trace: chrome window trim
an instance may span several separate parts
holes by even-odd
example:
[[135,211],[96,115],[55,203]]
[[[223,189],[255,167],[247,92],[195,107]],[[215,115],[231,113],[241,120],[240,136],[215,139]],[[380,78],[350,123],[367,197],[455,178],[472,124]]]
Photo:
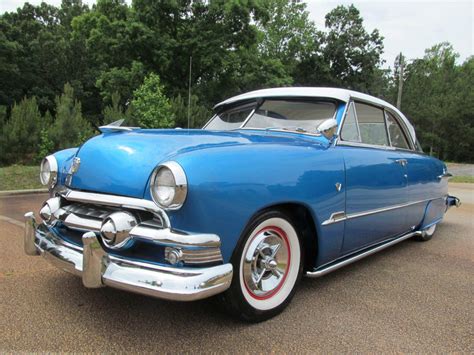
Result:
[[247,123],[253,115],[255,113],[256,109],[256,107],[254,107],[246,118],[243,122],[239,128],[240,128],[240,129],[245,127],[245,123],[246,125]]
[[337,145],[344,146],[348,146],[364,148],[368,148],[384,150],[388,150],[395,151],[396,149],[394,147],[388,146],[375,145],[371,144],[355,142],[347,141],[342,141],[342,140],[337,142]]
[[[426,155],[426,153],[417,151],[413,142],[413,138],[406,125],[404,121],[400,119],[399,115],[393,110],[389,107],[378,103],[375,103],[369,100],[365,100],[362,98],[355,98],[351,96],[349,101],[347,103],[346,108],[341,120],[340,127],[338,131],[338,137],[335,141],[335,146],[342,142],[347,142],[340,145],[352,145],[346,143],[350,141],[343,141],[341,138],[341,134],[342,128],[346,119],[348,109],[349,105],[354,103],[355,101],[374,106],[380,108],[384,111],[384,117],[386,111],[392,114],[404,133],[410,147],[410,149],[407,149],[395,147],[390,146],[397,150],[401,150],[413,153],[420,153]],[[365,144],[364,147],[379,148],[385,148],[385,146],[374,145],[363,143],[360,144]],[[355,109],[356,118],[358,123],[357,111]],[[390,141],[390,136],[387,129],[386,131]],[[353,143],[359,143],[357,142],[350,142]],[[358,144],[353,146],[359,146]],[[359,134],[360,137],[360,131]]]
[[[336,146],[340,145],[343,146],[349,146],[367,148],[379,149],[388,150],[396,150],[390,145],[388,146],[371,144],[359,142],[347,141],[340,139],[340,135],[338,133],[338,138],[335,143]],[[382,109],[384,112],[384,106],[376,104],[366,100],[361,100],[357,99],[357,102],[361,102],[364,104],[368,104],[375,107]],[[344,115],[340,125],[342,131],[343,125],[346,119],[348,109],[346,111],[346,115]],[[351,98],[350,102],[345,106],[348,107],[356,102]],[[357,124],[358,126],[358,120],[357,111],[354,106]],[[389,137],[386,124],[385,129],[387,135]],[[360,132],[359,130],[359,136],[361,140]],[[385,120],[385,113],[384,115],[384,122]]]
[[343,124],[344,124],[346,120],[346,116],[347,116],[349,112],[351,107],[353,107],[355,118],[357,131],[358,133],[359,141],[355,143],[361,143],[361,137],[357,113],[355,109],[354,101],[350,101],[346,106],[345,111],[342,117],[340,126],[339,128],[338,139],[341,138],[341,141],[345,141],[342,138],[342,134]]
[[393,147],[391,139],[389,130],[388,129],[388,124],[387,113],[385,109],[383,109],[383,113],[384,119],[386,130],[387,135],[389,144],[392,148]]
[[201,129],[205,129],[209,124],[216,116],[218,114],[214,113],[215,114],[211,116],[211,117],[205,124]]
[[401,120],[397,113],[392,110],[389,110],[391,109],[387,107],[383,109],[388,113],[392,114],[392,115],[395,120],[399,125],[404,135],[409,147],[411,147],[408,149],[395,147],[398,149],[401,149],[407,151],[412,151],[410,152],[416,151],[415,145],[413,142],[413,138],[411,139],[407,139],[412,136],[411,135],[408,130],[404,122],[401,122],[404,120]]
[[[328,219],[322,222],[323,226],[332,224],[347,220],[371,215],[393,210],[402,208],[438,199],[443,197],[439,197],[437,198],[433,198],[415,201],[402,204],[399,204],[381,208],[359,212],[349,214],[345,214],[344,210],[332,213]],[[341,215],[344,214],[344,216]]]

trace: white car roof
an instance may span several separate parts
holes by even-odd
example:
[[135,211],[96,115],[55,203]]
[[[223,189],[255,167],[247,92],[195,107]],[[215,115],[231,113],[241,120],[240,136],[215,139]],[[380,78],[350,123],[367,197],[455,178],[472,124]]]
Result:
[[241,101],[253,99],[273,97],[315,97],[335,99],[346,103],[353,99],[359,100],[385,107],[396,113],[401,118],[408,129],[414,144],[416,143],[416,136],[414,128],[404,114],[399,111],[396,107],[385,101],[370,95],[351,90],[345,89],[325,87],[280,87],[253,91],[232,97],[215,105],[214,109],[224,105],[235,103]]

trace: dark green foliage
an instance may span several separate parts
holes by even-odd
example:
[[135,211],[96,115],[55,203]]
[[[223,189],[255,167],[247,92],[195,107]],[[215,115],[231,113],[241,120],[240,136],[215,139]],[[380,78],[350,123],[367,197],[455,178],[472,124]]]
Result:
[[20,156],[21,162],[34,160],[36,156],[36,151],[39,141],[39,134],[41,127],[41,115],[38,107],[36,98],[25,98],[18,103],[13,105],[10,119],[4,125],[2,129],[3,131],[0,140],[1,162],[9,164],[17,161]]
[[[15,12],[0,15],[0,146],[0,164],[35,160],[56,149],[78,144],[93,133],[92,127],[125,118],[126,124],[154,127],[188,126],[188,99],[189,64],[192,56],[190,127],[199,128],[210,118],[212,106],[225,98],[254,89],[282,86],[332,86],[350,88],[394,101],[398,80],[392,71],[382,69],[383,38],[377,30],[368,33],[356,6],[337,6],[326,15],[326,29],[318,28],[311,20],[304,2],[283,0],[173,1],[134,0],[129,6],[125,0],[99,0],[90,8],[79,0],[63,0],[59,8],[43,3],[36,6],[26,3]],[[430,50],[424,58],[407,63],[402,108],[416,124],[420,140],[427,151],[446,159],[473,161],[473,58],[460,65],[454,61],[455,53],[444,44]],[[145,78],[160,78],[153,84],[144,82]],[[457,145],[452,144],[452,137],[457,137]],[[29,109],[31,116],[24,116]]]
[[47,128],[43,128],[40,132],[40,138],[38,150],[38,156],[37,158],[39,162],[42,158],[43,158],[52,153],[54,149],[54,142],[50,139],[50,134]]
[[[205,106],[199,104],[197,96],[193,95],[191,97],[191,103],[189,113],[189,128],[201,128],[208,121],[212,114],[210,109]],[[175,126],[182,128],[188,128],[188,101],[184,99],[181,95],[179,95],[171,100],[171,109],[175,118]]]
[[111,104],[105,107],[103,111],[103,118],[104,124],[108,124],[122,119],[127,120],[127,124],[129,124],[128,121],[130,118],[130,109],[125,110],[120,103],[120,95],[118,92],[114,92],[111,96]]
[[65,84],[63,94],[55,98],[56,106],[56,116],[54,122],[51,127],[50,134],[51,139],[54,144],[55,149],[63,149],[78,146],[91,137],[94,133],[88,122],[82,117],[81,105],[74,97],[74,91],[71,85]]
[[402,101],[402,109],[410,118],[416,127],[420,141],[425,151],[442,159],[461,161],[474,162],[474,124],[473,120],[474,100],[474,57],[470,58],[460,66],[456,65],[457,54],[449,43],[441,43],[426,50],[424,58],[416,60],[407,66]]

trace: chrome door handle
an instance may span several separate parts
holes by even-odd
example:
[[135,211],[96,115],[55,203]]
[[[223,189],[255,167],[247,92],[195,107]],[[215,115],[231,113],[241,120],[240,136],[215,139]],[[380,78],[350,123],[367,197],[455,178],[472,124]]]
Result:
[[451,173],[445,172],[443,174],[438,176],[438,178],[437,176],[438,180],[442,180],[444,178],[448,178],[454,176]]
[[398,159],[396,160],[395,161],[395,162],[403,166],[406,166],[408,163],[406,159]]

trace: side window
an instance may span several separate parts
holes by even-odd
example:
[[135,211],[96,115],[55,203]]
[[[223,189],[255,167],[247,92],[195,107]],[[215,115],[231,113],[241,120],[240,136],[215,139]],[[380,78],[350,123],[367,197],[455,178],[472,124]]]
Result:
[[384,112],[382,109],[369,105],[355,102],[357,117],[360,133],[362,143],[384,146],[388,146],[389,144],[385,123]]
[[356,142],[360,142],[360,136],[355,113],[354,104],[350,102],[350,105],[347,111],[346,118],[343,125],[341,132],[341,136],[342,140]]
[[395,118],[390,112],[386,112],[387,122],[387,126],[392,146],[399,148],[407,149],[411,149],[406,138],[399,124]]

